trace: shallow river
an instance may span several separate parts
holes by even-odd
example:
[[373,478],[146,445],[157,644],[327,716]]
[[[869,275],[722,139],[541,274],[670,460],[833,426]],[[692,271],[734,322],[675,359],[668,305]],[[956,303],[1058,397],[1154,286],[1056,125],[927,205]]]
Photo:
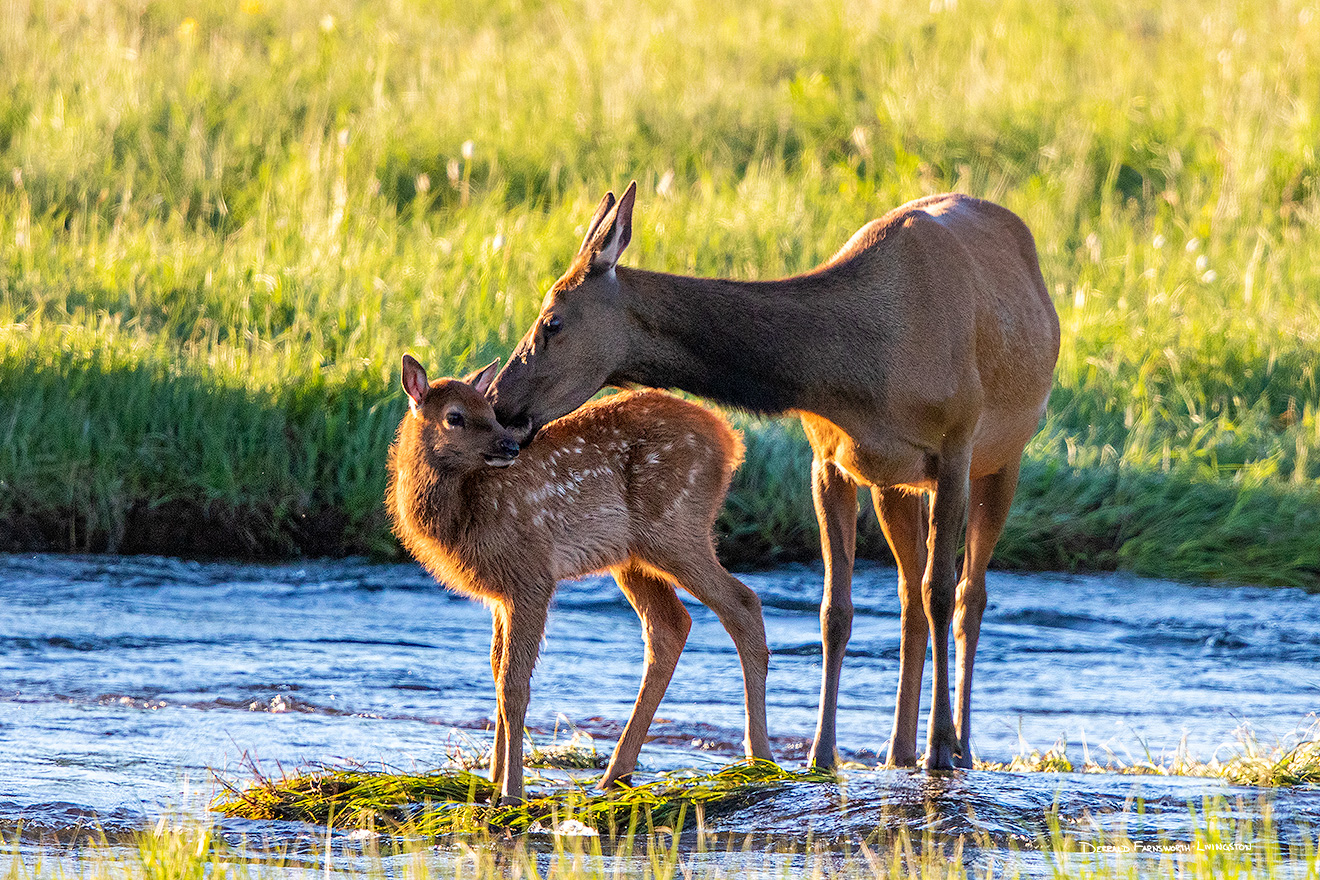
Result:
[[[485,609],[443,591],[416,566],[334,561],[289,565],[203,564],[156,558],[0,555],[0,833],[56,837],[83,823],[130,827],[164,813],[200,813],[215,787],[214,774],[242,781],[248,760],[269,771],[322,761],[430,768],[487,744],[493,692],[488,660],[489,616]],[[1211,758],[1247,722],[1268,745],[1313,723],[1320,697],[1320,597],[1294,590],[1176,584],[1117,575],[1075,576],[993,573],[975,680],[973,746],[978,757],[1005,761],[1026,746],[1044,750],[1063,738],[1078,764],[1085,749],[1101,762],[1111,753],[1125,763],[1169,754],[1183,742],[1194,757]],[[997,841],[1040,833],[1040,816],[1056,802],[1077,813],[1120,812],[1134,793],[1186,817],[1186,803],[1226,789],[1216,782],[973,772],[937,780],[922,774],[856,771],[851,777],[847,815],[830,806],[832,796],[770,800],[743,816],[747,829],[843,837],[887,821],[940,832],[984,831]],[[594,578],[564,585],[557,596],[535,677],[528,723],[540,744],[573,727],[588,732],[606,753],[635,698],[643,651],[638,621],[610,579]],[[693,632],[641,759],[641,771],[719,767],[736,756],[741,736],[741,681],[732,643],[709,612],[692,601]],[[820,670],[818,568],[791,567],[741,575],[763,599],[770,647],[769,721],[778,755],[799,761],[814,729]],[[897,667],[898,607],[893,569],[860,565],[853,585],[857,613],[840,696],[839,739],[846,758],[874,765],[891,723]],[[1320,827],[1320,791],[1281,794],[1275,812],[1286,827]],[[729,831],[741,830],[737,815],[721,820]]]

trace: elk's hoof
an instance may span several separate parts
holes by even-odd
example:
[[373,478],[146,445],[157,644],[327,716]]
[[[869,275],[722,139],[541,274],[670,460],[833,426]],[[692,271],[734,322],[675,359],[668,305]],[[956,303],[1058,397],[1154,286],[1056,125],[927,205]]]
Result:
[[952,749],[946,745],[942,745],[928,750],[924,762],[924,769],[928,771],[943,771],[956,769],[955,767]]
[[837,753],[832,749],[826,751],[813,749],[809,759],[809,767],[815,770],[832,771],[836,769],[837,765]]
[[887,751],[887,758],[884,766],[888,768],[901,769],[908,769],[915,768],[918,762],[914,744],[905,748],[890,741]]

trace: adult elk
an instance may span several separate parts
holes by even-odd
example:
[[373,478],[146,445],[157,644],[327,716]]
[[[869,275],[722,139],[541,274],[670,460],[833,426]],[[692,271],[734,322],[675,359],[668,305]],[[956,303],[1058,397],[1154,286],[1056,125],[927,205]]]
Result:
[[676,594],[675,582],[712,609],[733,638],[744,670],[747,755],[771,759],[765,716],[765,681],[769,656],[758,597],[720,565],[714,554],[712,528],[743,450],[739,437],[719,416],[699,406],[659,392],[626,393],[580,409],[549,426],[520,454],[517,439],[499,424],[483,393],[495,375],[495,363],[465,380],[441,379],[429,383],[422,365],[405,354],[402,379],[410,404],[390,452],[386,508],[405,547],[448,587],[487,603],[493,618],[491,661],[496,682],[497,714],[491,774],[505,801],[521,799],[523,724],[530,694],[530,680],[557,581],[608,568],[640,617],[646,643],[644,676],[634,709],[602,781],[602,788],[627,779],[685,644],[691,620]]
[[[568,271],[550,288],[541,312],[489,392],[498,418],[507,426],[530,433],[586,401],[603,385],[675,388],[763,414],[797,413],[813,449],[812,485],[826,571],[822,606],[823,674],[818,726],[810,757],[815,765],[831,767],[836,759],[835,719],[840,668],[852,626],[851,586],[858,486],[870,486],[876,512],[898,565],[901,618],[900,678],[888,763],[915,766],[922,671],[928,637],[933,639],[933,692],[925,767],[971,767],[970,710],[973,663],[986,596],[985,570],[1010,508],[1024,446],[1037,429],[1050,390],[1059,342],[1059,322],[1042,278],[1032,235],[1021,220],[1002,206],[954,193],[912,201],[863,226],[830,261],[805,274],[776,281],[744,282],[657,273],[617,265],[631,237],[635,182],[618,201],[606,194]],[[948,643],[951,624],[956,638],[957,712],[949,704]],[[961,580],[955,555],[965,528],[967,539]]]

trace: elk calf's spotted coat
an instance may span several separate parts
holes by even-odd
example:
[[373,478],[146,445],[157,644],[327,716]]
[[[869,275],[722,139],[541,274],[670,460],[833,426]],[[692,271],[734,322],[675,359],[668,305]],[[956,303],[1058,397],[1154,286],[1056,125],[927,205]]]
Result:
[[495,376],[497,363],[463,380],[445,378],[429,383],[422,365],[405,354],[402,380],[411,402],[390,452],[387,508],[403,545],[445,586],[486,603],[493,615],[491,662],[497,690],[496,736],[491,773],[506,801],[522,797],[522,736],[532,673],[556,581],[607,569],[641,618],[646,645],[644,677],[634,709],[602,782],[603,787],[628,777],[687,638],[691,620],[675,592],[679,585],[713,610],[735,641],[744,675],[747,755],[771,758],[765,718],[765,682],[768,654],[759,598],[715,560],[712,528],[743,450],[740,438],[719,415],[661,392],[622,393],[584,407],[546,426],[521,452],[515,435],[499,425],[483,393]]

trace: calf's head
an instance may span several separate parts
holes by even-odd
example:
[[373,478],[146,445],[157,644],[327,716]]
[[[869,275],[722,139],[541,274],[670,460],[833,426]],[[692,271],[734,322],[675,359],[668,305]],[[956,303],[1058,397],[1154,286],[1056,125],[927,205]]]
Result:
[[506,467],[514,463],[520,448],[516,434],[498,424],[494,411],[484,395],[496,375],[498,360],[462,379],[444,378],[429,382],[423,365],[406,353],[402,360],[402,383],[409,399],[410,414],[404,418],[419,420],[417,427],[423,454],[437,466],[447,470],[465,472],[487,467]]

